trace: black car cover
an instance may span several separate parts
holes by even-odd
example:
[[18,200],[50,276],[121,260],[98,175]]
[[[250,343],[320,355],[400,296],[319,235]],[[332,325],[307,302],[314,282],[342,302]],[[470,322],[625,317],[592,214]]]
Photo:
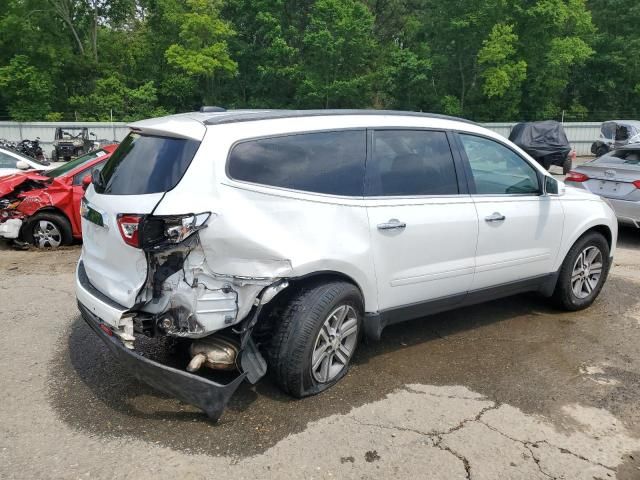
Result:
[[571,147],[565,133],[561,123],[550,120],[549,121],[529,122],[516,124],[513,128],[509,136],[509,140],[516,144],[546,168],[553,164],[558,165],[562,165],[571,151]]

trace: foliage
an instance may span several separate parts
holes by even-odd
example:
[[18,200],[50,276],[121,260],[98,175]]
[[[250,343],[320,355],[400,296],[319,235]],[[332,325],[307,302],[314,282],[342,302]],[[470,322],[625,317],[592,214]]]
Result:
[[236,108],[387,108],[428,111],[459,115],[481,121],[521,120],[549,118],[594,119],[640,116],[640,37],[635,27],[640,19],[640,3],[633,0],[335,0],[5,0],[0,3],[0,118],[20,120],[96,119],[132,120],[161,114],[193,110],[206,103]]

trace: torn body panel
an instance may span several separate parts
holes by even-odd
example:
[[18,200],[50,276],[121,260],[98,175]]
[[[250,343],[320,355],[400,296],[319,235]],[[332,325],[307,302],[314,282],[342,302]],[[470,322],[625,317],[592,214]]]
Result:
[[228,327],[236,324],[248,316],[262,290],[277,281],[278,277],[236,277],[213,272],[209,267],[200,241],[198,232],[177,247],[159,252],[147,252],[149,268],[146,285],[138,295],[139,311],[153,316],[163,332],[170,336],[190,338],[201,338]]

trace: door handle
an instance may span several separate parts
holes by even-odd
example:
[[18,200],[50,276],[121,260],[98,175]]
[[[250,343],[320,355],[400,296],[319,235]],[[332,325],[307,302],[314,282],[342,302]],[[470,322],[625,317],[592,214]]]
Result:
[[494,213],[486,217],[485,216],[485,221],[488,222],[500,222],[505,220],[506,218],[505,216],[498,212],[494,212]]
[[406,223],[402,222],[397,219],[390,219],[388,222],[379,224],[378,223],[377,228],[380,230],[401,230],[405,228],[406,228]]

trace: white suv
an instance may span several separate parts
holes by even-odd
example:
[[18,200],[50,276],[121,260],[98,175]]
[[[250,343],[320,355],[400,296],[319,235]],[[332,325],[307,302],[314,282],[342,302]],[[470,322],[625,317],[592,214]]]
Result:
[[[82,206],[84,244],[77,272],[77,300],[83,316],[114,353],[139,379],[200,407],[215,419],[242,380],[257,381],[269,367],[277,384],[297,398],[320,392],[337,382],[346,372],[362,334],[376,340],[387,325],[454,308],[527,291],[549,295],[563,309],[576,310],[589,306],[600,292],[609,269],[617,238],[617,223],[613,211],[601,198],[560,184],[524,152],[500,136],[476,124],[459,119],[418,113],[381,111],[225,111],[205,107],[201,111],[132,123],[130,133],[90,185]],[[172,368],[136,353],[136,335],[175,337],[188,344],[191,362],[182,368]],[[241,374],[225,386],[195,373],[202,365],[216,369],[238,369]]]

